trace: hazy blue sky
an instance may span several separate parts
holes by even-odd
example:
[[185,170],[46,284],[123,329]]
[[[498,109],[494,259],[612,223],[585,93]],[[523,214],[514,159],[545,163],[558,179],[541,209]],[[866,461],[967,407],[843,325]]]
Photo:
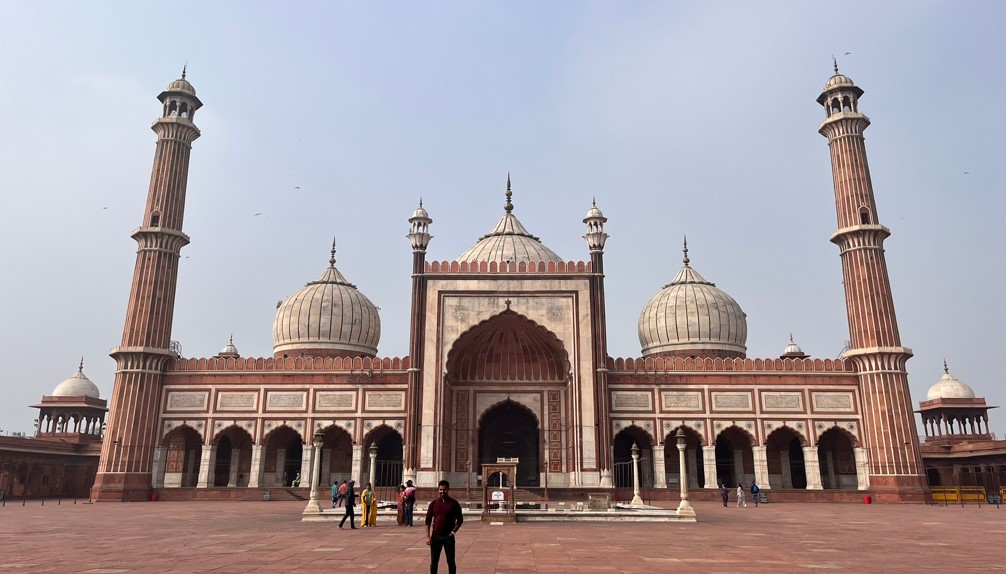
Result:
[[[749,357],[778,357],[790,335],[812,356],[836,357],[848,338],[838,248],[827,240],[836,227],[828,148],[817,128],[825,113],[814,101],[831,72],[831,55],[866,92],[860,107],[873,121],[867,143],[880,220],[894,232],[886,246],[902,339],[917,354],[909,365],[914,402],[940,377],[945,356],[953,373],[996,405],[1006,405],[1000,364],[1006,320],[1003,298],[1004,128],[1006,2],[899,2],[134,2],[5,2],[0,28],[0,247],[3,260],[0,429],[31,432],[36,410],[28,408],[85,362],[85,372],[109,398],[115,369],[107,351],[119,343],[135,256],[130,231],[141,222],[156,137],[148,128],[161,112],[155,97],[188,64],[188,76],[205,105],[196,117],[204,135],[193,146],[185,227],[193,242],[182,253],[173,335],[190,358],[217,354],[231,333],[243,356],[271,356],[275,304],[322,274],[335,236],[339,269],[382,309],[382,356],[407,355],[411,257],[406,220],[422,196],[434,220],[429,259],[452,260],[490,229],[502,213],[506,173],[513,176],[515,213],[544,243],[568,260],[588,260],[581,221],[593,197],[609,219],[606,256],[609,352],[614,357],[639,356],[637,322],[641,309],[681,268],[681,236],[688,235],[692,266],[735,298],[748,314]],[[992,430],[1006,431],[1006,412],[992,411]]]

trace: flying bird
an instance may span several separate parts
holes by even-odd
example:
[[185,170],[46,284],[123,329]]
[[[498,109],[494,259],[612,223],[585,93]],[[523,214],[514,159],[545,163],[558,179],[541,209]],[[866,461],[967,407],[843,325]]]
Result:
[[301,187],[299,186],[294,186],[294,189],[301,189]]
[[260,211],[259,213],[255,213],[254,216],[256,217],[262,214],[261,213]]
[[845,52],[844,55],[850,55],[853,53],[849,52]]
[[967,175],[971,172],[967,171],[964,171],[964,175]]

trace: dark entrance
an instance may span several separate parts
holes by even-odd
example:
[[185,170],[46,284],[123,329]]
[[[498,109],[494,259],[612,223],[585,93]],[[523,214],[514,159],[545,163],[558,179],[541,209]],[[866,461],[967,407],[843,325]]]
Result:
[[519,459],[517,470],[517,487],[532,486],[539,486],[540,480],[539,435],[537,419],[527,408],[511,400],[507,400],[486,412],[481,421],[479,431],[479,465],[495,464],[500,457],[511,458],[515,457]]

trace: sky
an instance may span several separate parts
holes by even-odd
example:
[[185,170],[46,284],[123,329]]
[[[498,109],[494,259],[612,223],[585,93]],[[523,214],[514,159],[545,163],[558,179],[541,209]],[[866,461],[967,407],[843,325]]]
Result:
[[[514,212],[526,227],[566,260],[589,260],[582,219],[594,199],[608,218],[605,257],[609,355],[639,357],[639,311],[681,268],[681,238],[687,236],[692,267],[736,299],[748,315],[748,357],[777,357],[792,337],[812,357],[838,357],[849,338],[838,249],[827,240],[837,226],[827,141],[816,131],[825,114],[815,100],[832,72],[832,58],[865,92],[859,107],[874,123],[865,133],[880,222],[893,231],[885,245],[902,341],[916,353],[908,365],[914,403],[949,369],[993,405],[1006,405],[997,358],[1006,335],[1003,241],[1006,76],[997,70],[1005,50],[1006,2],[824,2],[784,2],[109,2],[7,1],[0,25],[0,250],[3,264],[0,429],[31,434],[38,400],[77,371],[78,361],[106,399],[111,393],[115,364],[108,354],[120,341],[137,246],[129,233],[141,223],[156,138],[148,128],[160,115],[159,93],[185,66],[204,106],[195,117],[203,135],[192,148],[184,230],[193,240],[182,252],[172,337],[188,358],[213,356],[232,338],[243,356],[271,356],[275,305],[323,273],[334,237],[339,270],[382,310],[381,356],[407,355],[411,257],[407,220],[421,198],[434,221],[428,260],[453,260],[491,228],[503,213],[506,176],[512,176]],[[1006,431],[1006,413],[994,410],[990,426],[1001,438]]]

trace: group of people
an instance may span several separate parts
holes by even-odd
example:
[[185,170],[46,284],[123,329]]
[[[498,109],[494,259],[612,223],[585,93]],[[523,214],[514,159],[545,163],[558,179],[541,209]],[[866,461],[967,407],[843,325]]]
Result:
[[[736,489],[736,507],[747,507],[745,490],[739,483]],[[760,489],[756,483],[752,481],[750,489],[752,501],[755,507],[758,507],[760,502]],[[721,483],[719,491],[722,501],[724,507],[728,507],[729,491],[725,485]]]
[[[426,542],[431,548],[431,573],[437,573],[441,552],[445,554],[450,574],[456,574],[455,547],[455,534],[464,522],[460,503],[449,496],[449,482],[442,479],[438,484],[438,498],[429,504],[425,521],[426,529]],[[351,528],[356,529],[354,508],[356,503],[355,480],[344,481],[340,484],[333,483],[331,488],[333,509],[339,506],[345,506],[345,514],[339,524],[340,529],[349,519]],[[408,480],[405,484],[400,485],[396,493],[397,513],[398,526],[413,526],[413,516],[417,490],[412,481]],[[368,482],[360,496],[363,504],[363,521],[361,527],[376,526],[377,506],[378,500],[372,484]]]

